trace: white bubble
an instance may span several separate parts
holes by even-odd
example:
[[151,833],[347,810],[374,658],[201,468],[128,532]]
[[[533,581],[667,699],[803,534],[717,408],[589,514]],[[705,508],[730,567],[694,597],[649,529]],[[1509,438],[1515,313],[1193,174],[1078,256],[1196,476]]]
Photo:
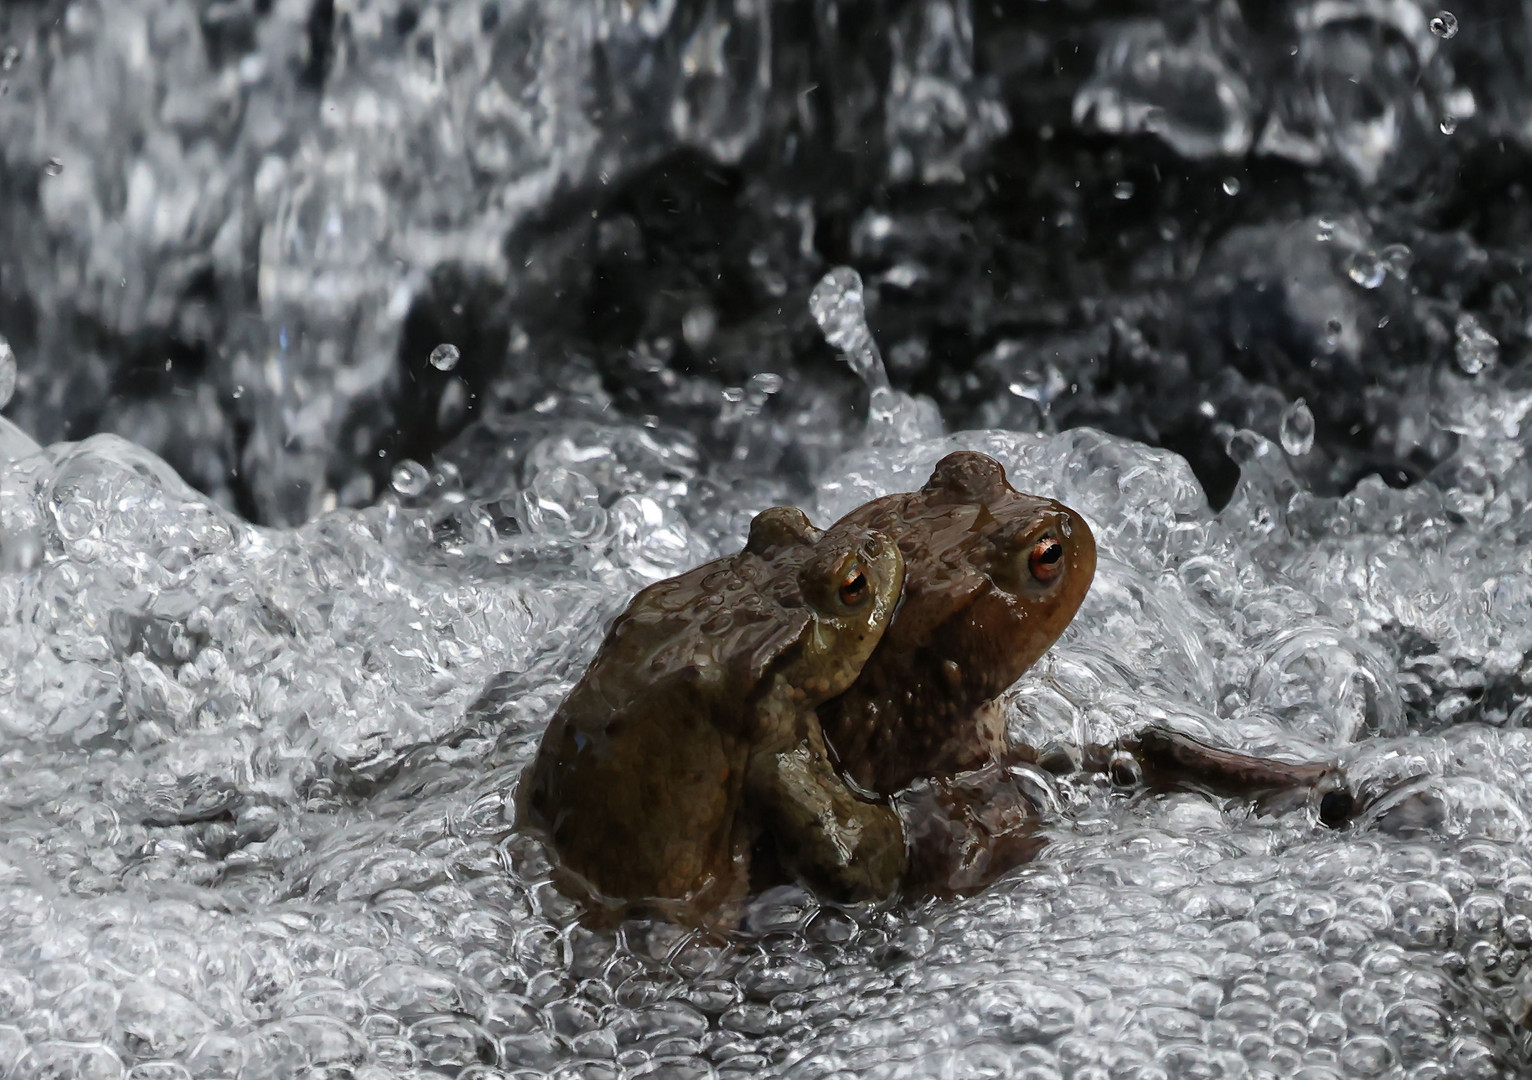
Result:
[[431,353],[429,359],[433,367],[441,371],[452,371],[460,361],[461,356],[459,348],[453,344],[445,343],[437,346]]
[[1387,274],[1387,268],[1376,253],[1369,251],[1353,253],[1346,261],[1346,273],[1351,280],[1364,289],[1373,290],[1381,286]]
[[1474,314],[1464,311],[1457,318],[1455,328],[1455,354],[1459,367],[1467,374],[1474,375],[1495,364],[1499,354],[1499,341],[1488,331]]
[[1436,13],[1429,21],[1429,27],[1432,34],[1444,40],[1453,38],[1458,33],[1459,25],[1457,17],[1450,11],[1443,10]]
[[1401,281],[1406,279],[1414,261],[1414,255],[1412,251],[1406,244],[1397,243],[1386,246],[1377,253],[1378,260],[1388,273],[1392,274]]
[[1300,397],[1283,411],[1280,422],[1279,434],[1281,445],[1286,453],[1295,457],[1306,455],[1312,450],[1315,436],[1315,419],[1305,400]]
[[710,343],[716,331],[717,325],[717,315],[712,307],[705,305],[698,305],[689,309],[682,318],[682,336],[692,350],[700,350]]
[[781,375],[773,372],[763,372],[751,376],[747,383],[747,390],[766,397],[781,392],[786,382]]
[[406,459],[394,467],[391,477],[391,484],[395,491],[406,497],[415,497],[424,492],[429,484],[430,478],[426,469],[417,461]]
[[1224,178],[1221,184],[1221,188],[1225,194],[1232,197],[1239,194],[1241,190],[1241,184],[1238,178],[1230,176]]

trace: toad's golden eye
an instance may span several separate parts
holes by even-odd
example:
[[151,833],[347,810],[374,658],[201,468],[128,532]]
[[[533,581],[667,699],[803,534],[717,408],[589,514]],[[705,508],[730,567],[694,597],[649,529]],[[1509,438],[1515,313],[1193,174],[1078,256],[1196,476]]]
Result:
[[1029,556],[1029,569],[1034,579],[1040,582],[1050,582],[1059,577],[1064,568],[1063,558],[1064,550],[1062,543],[1056,538],[1049,536],[1038,540],[1034,545]]
[[839,586],[838,595],[842,604],[849,608],[860,607],[870,596],[870,586],[863,566],[859,563],[854,563],[847,570],[843,576]]

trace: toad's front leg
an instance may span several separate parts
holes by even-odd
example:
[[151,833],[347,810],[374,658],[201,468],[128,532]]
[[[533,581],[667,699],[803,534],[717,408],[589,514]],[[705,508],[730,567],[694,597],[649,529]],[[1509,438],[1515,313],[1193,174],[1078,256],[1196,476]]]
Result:
[[774,686],[761,705],[746,777],[747,798],[762,829],[772,842],[780,863],[818,891],[834,899],[853,901],[886,898],[897,890],[907,867],[904,829],[898,814],[886,802],[862,797],[839,774],[829,752],[819,720],[812,709],[799,707],[796,697],[784,686]]

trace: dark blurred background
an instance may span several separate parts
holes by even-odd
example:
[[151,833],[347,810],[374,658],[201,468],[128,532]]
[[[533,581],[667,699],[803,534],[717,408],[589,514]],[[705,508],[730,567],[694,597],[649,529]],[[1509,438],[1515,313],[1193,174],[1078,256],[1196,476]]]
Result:
[[1458,385],[1524,381],[1532,223],[1526,186],[1532,126],[1528,9],[1512,2],[1440,9],[1406,0],[1130,3],[1083,0],[472,0],[11,0],[0,8],[0,332],[19,357],[19,387],[7,415],[42,442],[114,430],[156,451],[198,487],[255,520],[287,524],[374,498],[403,459],[426,461],[490,411],[537,410],[556,418],[570,392],[596,384],[618,410],[691,431],[706,454],[737,446],[740,405],[797,434],[751,464],[809,480],[852,428],[824,418],[861,407],[865,393],[808,320],[806,294],[830,265],[851,264],[866,278],[870,321],[897,387],[933,397],[949,425],[1049,429],[1089,424],[1185,454],[1216,504],[1227,498],[1237,472],[1223,447],[1244,426],[1303,450],[1294,465],[1316,491],[1342,491],[1372,472],[1399,486],[1430,476],[1462,487],[1453,420],[1440,413]]

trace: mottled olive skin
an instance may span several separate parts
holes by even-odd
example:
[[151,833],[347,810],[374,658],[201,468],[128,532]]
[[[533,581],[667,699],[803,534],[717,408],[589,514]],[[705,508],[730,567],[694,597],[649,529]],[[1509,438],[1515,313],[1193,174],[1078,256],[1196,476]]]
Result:
[[[642,590],[615,622],[591,665],[557,711],[518,790],[520,822],[550,840],[564,891],[618,915],[651,911],[684,921],[729,922],[729,909],[749,892],[752,849],[765,837],[780,865],[834,896],[883,896],[894,889],[906,863],[901,825],[892,808],[858,799],[836,772],[816,720],[815,707],[849,687],[888,626],[903,584],[903,561],[891,540],[854,522],[820,533],[797,509],[773,508],[756,517],[746,549]],[[855,570],[865,574],[863,602],[848,606],[840,587]]]
[[[1018,492],[1007,482],[1002,465],[982,453],[961,451],[944,456],[920,491],[885,495],[850,512],[835,526],[872,528],[895,540],[906,566],[903,594],[893,620],[852,686],[818,709],[823,729],[843,772],[867,790],[889,797],[919,780],[978,768],[1008,751],[1003,723],[990,705],[1048,649],[1073,619],[1091,584],[1096,566],[1096,544],[1085,519],[1059,502]],[[1048,581],[1032,574],[1029,558],[1040,540],[1055,539],[1063,546],[1061,569]]]

